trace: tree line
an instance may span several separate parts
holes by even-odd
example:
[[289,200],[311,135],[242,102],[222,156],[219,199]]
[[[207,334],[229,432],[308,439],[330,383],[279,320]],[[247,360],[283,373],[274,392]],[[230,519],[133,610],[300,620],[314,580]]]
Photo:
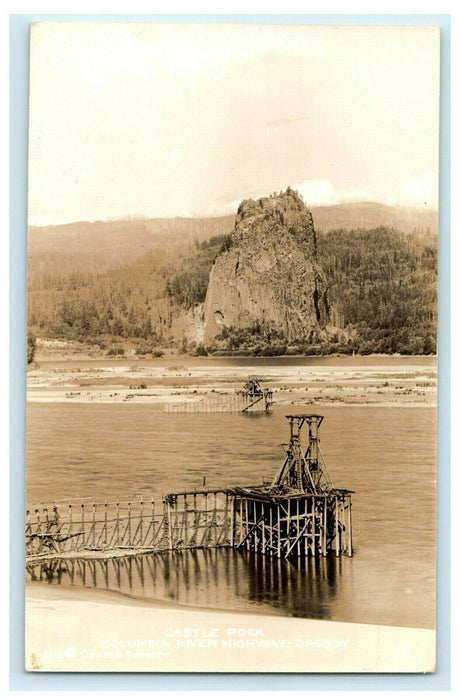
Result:
[[[278,331],[261,330],[258,326],[246,329],[226,329],[213,345],[206,347],[187,346],[189,351],[204,354],[210,352],[269,355],[292,353],[316,354],[381,352],[385,353],[420,354],[436,353],[437,304],[437,242],[433,236],[400,233],[384,226],[369,230],[337,230],[317,234],[318,263],[322,266],[327,279],[330,316],[327,327],[317,329],[307,337],[289,341]],[[184,346],[183,336],[178,337],[173,321],[205,300],[211,268],[217,256],[231,245],[231,235],[220,234],[203,241],[198,238],[186,248],[180,247],[151,251],[136,260],[102,272],[61,268],[58,263],[40,270],[40,258],[29,259],[28,325],[31,333],[38,337],[67,339],[94,343],[110,352],[127,340],[146,352],[154,352],[161,346]]]

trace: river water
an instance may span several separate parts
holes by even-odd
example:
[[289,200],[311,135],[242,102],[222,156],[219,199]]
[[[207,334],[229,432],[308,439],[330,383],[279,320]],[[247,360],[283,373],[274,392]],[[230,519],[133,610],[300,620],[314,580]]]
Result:
[[232,368],[243,367],[267,368],[296,367],[319,367],[332,368],[336,367],[359,368],[379,368],[386,367],[396,369],[406,369],[411,367],[422,368],[435,368],[437,361],[436,356],[366,355],[330,355],[328,356],[291,356],[269,357],[225,357],[219,356],[201,357],[181,356],[171,357],[167,360],[163,358],[152,358],[146,357],[139,360],[134,356],[124,359],[103,357],[96,358],[77,358],[73,360],[64,358],[60,360],[55,358],[49,359],[45,356],[39,360],[40,366],[44,368],[50,367],[54,369],[68,369],[94,367],[130,367],[135,362],[141,362],[143,367],[163,367],[167,364],[173,364],[184,363],[191,368],[204,366],[209,368],[224,366]]
[[[353,490],[354,558],[327,556],[299,566],[246,552],[217,550],[130,557],[112,563],[62,562],[28,570],[28,580],[44,580],[56,585],[76,585],[106,589],[143,599],[228,610],[402,626],[434,627],[435,603],[435,539],[436,411],[430,407],[402,407],[335,406],[320,408],[325,418],[321,431],[321,446],[334,486]],[[276,406],[272,415],[246,416],[235,414],[164,414],[160,405],[29,403],[27,413],[27,502],[34,503],[89,497],[96,500],[160,496],[170,491],[200,488],[205,476],[207,488],[260,483],[276,473],[284,457],[279,443],[288,441],[288,423],[285,417],[290,407]],[[312,412],[312,406],[298,406],[295,413]]]

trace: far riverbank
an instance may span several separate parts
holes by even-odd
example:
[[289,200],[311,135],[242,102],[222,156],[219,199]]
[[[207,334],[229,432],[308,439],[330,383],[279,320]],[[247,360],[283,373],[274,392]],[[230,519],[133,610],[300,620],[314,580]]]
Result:
[[436,358],[427,356],[373,356],[249,358],[197,358],[185,357],[148,359],[128,358],[53,357],[30,365],[27,375],[27,401],[87,403],[145,403],[162,404],[186,401],[196,402],[213,397],[226,396],[240,389],[249,376],[256,376],[274,391],[274,401],[279,404],[352,405],[436,405],[437,377]]

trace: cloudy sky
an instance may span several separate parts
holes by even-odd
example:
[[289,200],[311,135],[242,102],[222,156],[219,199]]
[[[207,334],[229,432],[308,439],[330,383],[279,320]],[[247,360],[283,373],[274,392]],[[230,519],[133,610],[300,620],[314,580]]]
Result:
[[426,27],[355,27],[271,25],[47,22],[35,24],[32,32],[31,61],[29,192],[29,222],[36,225],[136,216],[155,217],[220,215],[234,212],[241,198],[263,196],[290,186],[300,191],[308,205],[358,200],[431,207],[437,207],[438,138],[439,44],[437,29]]

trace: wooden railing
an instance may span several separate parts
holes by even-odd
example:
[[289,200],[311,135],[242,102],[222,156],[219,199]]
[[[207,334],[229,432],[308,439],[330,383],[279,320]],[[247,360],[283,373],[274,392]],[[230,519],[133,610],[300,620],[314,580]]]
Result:
[[161,499],[133,501],[62,503],[29,507],[26,513],[26,559],[61,557],[84,552],[97,556],[98,552],[105,556],[117,556],[131,552],[156,552],[192,548],[228,546],[231,542],[233,498],[223,491],[202,491],[168,495]]

